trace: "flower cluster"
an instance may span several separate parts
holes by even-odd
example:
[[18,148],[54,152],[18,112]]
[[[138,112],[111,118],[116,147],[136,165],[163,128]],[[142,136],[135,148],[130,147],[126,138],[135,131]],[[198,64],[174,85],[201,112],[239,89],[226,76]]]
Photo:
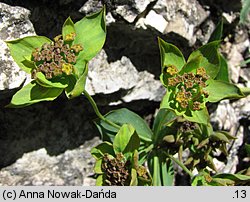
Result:
[[130,162],[125,162],[124,157],[122,154],[117,154],[115,158],[111,157],[106,154],[107,155],[104,155],[102,163],[102,169],[105,173],[105,181],[106,185],[111,186],[128,186],[130,181],[129,177],[129,172],[128,165],[126,165]]
[[60,35],[54,38],[54,42],[48,43],[43,44],[41,48],[36,48],[32,53],[32,61],[34,61],[36,67],[32,72],[32,78],[36,79],[36,73],[38,72],[42,72],[48,80],[54,77],[62,75],[64,73],[67,75],[71,75],[74,71],[73,65],[76,63],[76,58],[79,53],[79,52],[83,50],[83,47],[79,44],[77,44],[71,45],[73,40],[75,39],[75,33],[71,33],[67,35],[66,35],[64,40],[63,41],[62,35]]
[[178,72],[178,69],[173,65],[171,65],[167,67],[166,66],[164,74],[165,73],[167,77],[167,85],[169,88],[174,90],[174,94],[173,97],[174,99],[182,109],[186,109],[188,106],[191,110],[195,111],[201,109],[201,105],[204,101],[204,98],[207,98],[209,94],[208,93],[204,88],[206,87],[206,81],[207,81],[209,77],[206,73],[206,72],[205,68],[201,67],[200,67],[196,70],[196,74],[192,72],[184,73],[181,76]]

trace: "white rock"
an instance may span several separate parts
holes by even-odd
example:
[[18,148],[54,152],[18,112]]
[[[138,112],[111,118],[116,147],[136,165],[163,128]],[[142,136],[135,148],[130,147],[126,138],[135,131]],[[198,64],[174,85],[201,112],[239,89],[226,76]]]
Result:
[[152,27],[159,31],[159,32],[164,33],[164,31],[166,28],[168,23],[167,22],[164,18],[165,17],[163,17],[155,12],[156,11],[151,10],[147,16],[146,17],[145,22],[144,20],[145,25]]
[[130,91],[129,91],[127,95],[122,98],[123,101],[126,102],[130,102],[136,100],[143,100],[158,101],[160,102],[165,93],[165,89],[162,85],[160,81],[154,79],[154,75],[151,74],[146,71],[144,71],[139,73],[139,80],[135,87]]
[[129,89],[133,87],[137,84],[139,77],[138,72],[131,62],[127,57],[123,56],[120,61],[113,62],[109,64],[107,61],[107,56],[104,50],[102,50],[99,55],[92,60],[89,64],[89,68],[88,79],[86,83],[86,89],[90,94],[101,93],[107,94],[115,92],[121,89]]
[[14,89],[15,88],[20,87],[21,84],[23,84],[28,76],[25,72],[20,69],[11,56],[8,48],[4,40],[11,40],[24,37],[26,36],[35,35],[35,32],[33,26],[28,17],[30,14],[29,10],[19,7],[13,7],[6,4],[0,3],[0,13],[2,21],[0,25],[0,90]]

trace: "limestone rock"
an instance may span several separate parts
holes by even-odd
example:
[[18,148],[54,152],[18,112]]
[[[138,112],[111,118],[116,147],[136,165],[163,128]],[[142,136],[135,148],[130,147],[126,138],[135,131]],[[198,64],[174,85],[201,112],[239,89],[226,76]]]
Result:
[[230,79],[235,83],[238,83],[239,81],[240,75],[243,75],[240,77],[246,78],[248,74],[246,74],[245,76],[243,71],[245,70],[241,71],[242,67],[241,68],[243,60],[244,62],[243,54],[245,50],[249,47],[249,39],[246,39],[242,41],[238,41],[238,43],[233,43],[227,42],[223,45],[222,46],[222,51],[225,55],[226,54],[227,61],[230,75]]
[[[152,2],[156,2],[156,0],[124,0],[114,1],[108,0],[104,2],[107,6],[107,9],[111,11],[114,15],[118,15],[120,16],[126,21],[130,23],[133,23],[136,19],[138,15],[145,11],[148,5]],[[99,8],[102,6],[101,5],[100,1],[96,0],[89,0],[81,7],[79,11],[86,14],[97,10],[97,8]]]
[[57,156],[52,156],[48,155],[46,149],[43,148],[32,152],[26,153],[12,165],[0,170],[0,186],[32,185],[69,185],[80,186],[84,185],[86,186],[95,185],[95,180],[89,177],[93,174],[93,166],[95,162],[94,158],[90,154],[91,147],[97,145],[99,141],[97,137],[85,144],[76,149],[72,150],[68,150],[64,153]]
[[159,32],[164,33],[164,32],[166,28],[168,23],[167,22],[163,17],[155,12],[156,11],[151,10],[147,16],[146,17],[145,22],[144,22],[146,26],[150,26],[154,28],[159,31]]
[[182,0],[178,1],[172,0],[167,1],[163,0],[158,0],[156,4],[153,8],[157,14],[159,14],[165,18],[165,19],[168,23],[164,32],[162,33],[168,33],[173,32],[177,34],[178,34],[188,40],[191,45],[195,43],[196,39],[195,32],[195,28],[199,26],[208,16],[210,12],[206,12],[198,2],[199,1],[193,0]]
[[236,171],[240,158],[236,155],[239,153],[239,149],[243,146],[244,142],[247,138],[244,131],[250,130],[247,128],[243,128],[247,126],[243,125],[245,124],[241,124],[241,120],[245,119],[244,123],[248,123],[250,119],[250,109],[249,105],[250,97],[249,95],[248,97],[240,99],[232,103],[231,104],[228,100],[222,101],[218,104],[216,111],[214,112],[210,115],[211,121],[217,130],[223,130],[227,131],[233,136],[237,137],[237,138],[234,142],[233,140],[229,146],[228,144],[228,148],[229,154],[227,158],[227,162],[225,166],[221,166],[219,169],[220,172],[226,172],[233,173]]
[[123,102],[131,102],[135,100],[143,100],[160,101],[165,91],[160,81],[155,79],[153,75],[146,71],[139,72],[132,63],[128,57],[124,56],[119,60],[109,63],[107,61],[107,55],[103,49],[89,64],[89,69],[88,78],[86,84],[86,88],[89,93],[93,95],[99,93],[110,94],[116,92],[120,90],[126,90],[125,95],[120,98]]
[[88,79],[86,86],[87,90],[92,94],[100,93],[109,94],[117,91],[121,89],[129,89],[135,86],[138,80],[139,76],[137,71],[131,62],[126,56],[122,57],[120,61],[117,61],[109,64],[107,61],[107,57],[106,52],[102,50],[99,55],[92,60],[89,64],[89,68]]
[[146,71],[142,71],[144,72],[139,72],[139,78],[137,83],[135,87],[128,92],[122,99],[125,102],[131,102],[137,100],[147,100],[160,102],[165,92],[165,88],[164,88],[159,80],[155,80],[154,75],[151,74]]
[[36,35],[32,24],[29,19],[30,11],[24,8],[20,7],[13,7],[3,3],[0,3],[0,14],[1,18],[0,29],[0,83],[0,90],[10,89],[9,90],[19,87],[24,82],[27,77],[27,74],[21,70],[16,64],[10,55],[8,48],[4,40],[11,40],[31,35]]
[[102,8],[102,6],[101,1],[97,0],[88,0],[79,10],[79,12],[86,14],[89,14],[97,11]]

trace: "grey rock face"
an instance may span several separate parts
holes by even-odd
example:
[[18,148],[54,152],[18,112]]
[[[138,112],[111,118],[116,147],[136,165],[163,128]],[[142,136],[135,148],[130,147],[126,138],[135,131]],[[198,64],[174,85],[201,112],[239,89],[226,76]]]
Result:
[[0,11],[1,15],[0,22],[1,22],[0,27],[0,35],[2,40],[11,40],[30,35],[34,35],[35,33],[33,26],[29,19],[30,11],[24,8],[20,7],[13,7],[3,3],[0,3]]
[[196,36],[195,32],[197,32],[197,28],[208,16],[210,12],[206,12],[196,0],[182,0],[178,1],[172,0],[168,1],[164,0],[158,0],[154,6],[152,11],[150,11],[146,18],[145,22],[146,26],[150,26],[155,28],[162,33],[166,34],[172,32],[181,36],[189,41],[190,45],[194,44],[196,40]]
[[250,119],[250,109],[249,111],[250,96],[248,96],[232,103],[227,100],[223,101],[219,103],[215,112],[210,115],[211,121],[217,130],[222,130],[227,131],[233,136],[237,138],[236,140],[231,143],[228,147],[229,155],[227,158],[227,161],[224,165],[221,161],[218,171],[223,172],[235,173],[238,164],[240,160],[238,156],[238,152],[240,152],[240,149],[247,140],[248,139],[249,131],[248,125],[243,124],[240,122],[244,119],[244,123],[249,123]]
[[[156,0],[119,0],[111,1],[113,0],[108,0],[104,2],[106,3],[108,10],[110,10],[111,11],[113,15],[117,16],[118,15],[124,19],[126,21],[130,23],[132,23],[136,20],[137,16],[145,11],[148,5],[152,2],[156,2]],[[101,7],[100,1],[96,0],[91,0],[87,2],[86,2],[82,8],[79,11],[83,13],[91,13],[89,12],[94,11],[99,7]]]
[[[160,101],[165,91],[164,90],[159,80],[155,80],[154,76],[146,71],[138,72],[137,70],[131,62],[130,59],[124,56],[119,60],[115,62],[107,63],[107,55],[103,49],[89,64],[89,71],[88,78],[86,84],[86,88],[89,93],[93,95],[100,93],[109,94],[117,92],[120,90],[126,90],[125,95],[115,102],[119,103],[126,102],[131,102],[137,100],[143,100]],[[111,103],[113,106],[114,102]]]
[[90,62],[89,67],[90,70],[88,76],[89,82],[87,82],[87,89],[91,89],[91,94],[99,93],[110,94],[108,93],[113,93],[120,90],[121,89],[130,89],[135,86],[139,78],[138,72],[131,62],[127,57],[122,57],[121,60],[112,63],[108,63],[107,61],[107,57],[106,53],[102,50],[101,53]]
[[31,35],[36,35],[32,24],[29,19],[30,11],[21,7],[12,7],[6,4],[0,3],[0,48],[0,91],[9,89],[10,90],[18,87],[24,82],[27,77],[26,73],[20,70],[20,69],[13,60],[10,54],[6,44],[3,40],[11,40]]
[[90,178],[90,174],[93,173],[93,166],[95,162],[93,158],[90,153],[91,148],[97,145],[99,141],[97,137],[88,142],[84,144],[78,148],[73,150],[68,150],[62,154],[57,156],[49,156],[44,148],[29,153],[25,153],[17,162],[1,170],[0,171],[0,186],[27,185],[61,185],[86,186],[95,185],[95,179]]

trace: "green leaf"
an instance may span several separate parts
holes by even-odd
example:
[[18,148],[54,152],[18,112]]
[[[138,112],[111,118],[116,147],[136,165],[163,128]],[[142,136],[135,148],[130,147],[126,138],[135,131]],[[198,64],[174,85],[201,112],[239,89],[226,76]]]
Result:
[[221,173],[223,174],[218,174],[212,177],[215,178],[213,179],[219,178],[232,180],[237,183],[245,181],[243,182],[250,182],[250,176],[239,174],[235,174]]
[[29,65],[26,65],[25,61],[26,59],[25,58],[30,56],[35,48],[39,48],[40,47],[45,43],[50,43],[51,41],[51,40],[45,37],[41,36],[30,36],[19,39],[10,41],[6,41],[7,44],[10,50],[11,55],[15,61],[21,69],[28,73],[31,73],[32,69]]
[[223,22],[221,19],[217,25],[216,25],[215,29],[212,33],[208,41],[209,42],[220,40],[221,40],[223,32]]
[[37,72],[36,75],[37,78],[36,81],[38,84],[44,87],[51,88],[63,88],[63,89],[67,87],[68,85],[68,79],[64,77],[60,77],[49,80],[46,79],[45,75],[41,72]]
[[6,107],[22,107],[30,105],[38,102],[45,101],[51,101],[58,97],[61,93],[62,93],[63,89],[57,88],[46,88],[39,85],[34,81],[31,82],[19,90],[12,98],[11,103]]
[[88,61],[95,57],[98,52],[100,51],[104,44],[106,38],[106,34],[105,13],[105,6],[102,10],[89,16],[84,17],[84,18],[76,23],[75,22],[76,37],[73,43],[76,44],[81,44],[83,47],[83,51],[80,52],[77,58],[76,64],[75,67],[79,70],[80,74],[84,70],[81,62],[84,60]]
[[71,77],[69,81],[69,87],[65,89],[65,90],[67,97],[71,99],[81,95],[85,88],[86,81],[88,72],[88,65],[89,64],[85,63],[85,69],[82,75],[75,81],[74,78]]
[[136,169],[132,168],[131,171],[131,177],[130,186],[137,186],[138,184],[137,173]]
[[106,154],[109,154],[113,156],[115,156],[115,151],[114,153],[113,145],[111,143],[107,142],[103,142],[101,143],[95,147],[94,146],[91,150],[91,154],[95,159],[99,159],[103,157],[105,153]]
[[221,41],[214,41],[204,45],[195,51],[191,53],[191,54],[188,59],[188,62],[196,57],[201,55],[202,57],[200,64],[200,66],[205,68],[207,73],[211,78],[215,78],[217,75],[219,71],[220,63],[218,49],[220,42]]
[[148,164],[149,170],[153,179],[153,186],[169,186],[173,185],[174,176],[174,172],[173,168],[172,161],[168,159],[166,159],[166,157],[162,151],[154,151],[150,153],[148,160]]
[[204,175],[199,175],[201,174],[197,175],[192,179],[191,185],[194,186],[208,186],[209,185],[207,181],[206,180]]
[[194,58],[190,59],[191,60],[187,62],[181,70],[180,73],[181,75],[185,73],[191,72],[196,73],[196,69],[200,67],[201,66],[200,64],[202,59],[202,55],[199,55]]
[[219,54],[220,60],[220,66],[219,71],[215,79],[215,80],[219,80],[227,82],[230,82],[229,77],[228,71],[228,67],[226,59],[224,58],[222,54]]
[[98,159],[95,164],[94,171],[96,174],[102,174],[103,173],[102,168],[102,159]]
[[31,71],[36,68],[35,62],[29,60],[25,58],[23,62],[22,60],[22,64],[26,67],[29,68],[30,72]]
[[151,152],[148,161],[148,165],[150,173],[152,177],[152,180],[153,186],[160,186],[162,185],[161,180],[160,169],[160,165],[159,158],[156,154],[156,152]]
[[104,182],[103,178],[103,175],[99,175],[96,180],[96,186],[103,186],[103,180]]
[[168,109],[164,108],[160,109],[155,118],[153,125],[153,141],[156,142],[158,141],[160,133],[160,131],[164,128],[169,124],[173,122],[177,117],[173,110]]
[[[124,124],[131,124],[135,129],[140,138],[141,141],[151,142],[152,132],[145,121],[140,116],[133,112],[125,108],[123,108],[116,110],[112,111],[105,115],[105,119],[106,118],[114,123],[115,123],[122,126]],[[110,125],[99,119],[95,122],[102,136],[102,139],[111,142],[118,131],[117,129]]]
[[213,179],[209,184],[209,185],[216,186],[233,186],[235,183],[233,180],[220,178],[213,178]]
[[160,51],[161,59],[161,65],[163,69],[165,66],[172,65],[176,66],[178,70],[181,70],[185,63],[185,59],[183,55],[179,49],[175,46],[171,44],[166,42],[160,38],[158,38],[158,42]]
[[[171,91],[167,89],[166,93],[162,99],[160,106],[160,109],[165,108],[170,109],[171,108],[170,105],[170,100],[169,102],[171,92],[169,92]],[[175,111],[174,108],[173,110]],[[177,115],[179,115],[178,113]]]
[[240,89],[235,85],[224,81],[214,80],[209,79],[207,83],[209,85],[205,88],[209,93],[209,95],[207,99],[210,102],[217,102],[223,99],[228,99],[241,98],[244,96]]
[[182,115],[189,121],[203,124],[207,125],[209,121],[209,114],[206,107],[204,107],[204,108],[198,111],[191,111],[191,115],[190,113],[189,115],[190,111],[189,112]]
[[113,144],[113,147],[116,154],[121,153],[125,154],[128,153],[132,153],[139,148],[140,144],[140,140],[133,126],[128,124],[124,124],[120,129],[116,136],[115,136]]
[[215,133],[211,135],[211,139],[214,139],[216,141],[222,141],[228,143],[229,143],[229,140],[226,135],[220,132],[215,132]]
[[243,0],[243,3],[242,8],[240,14],[240,23],[246,23],[248,18],[248,16],[250,12],[250,0]]
[[65,93],[68,98],[70,98],[70,94],[73,90],[76,84],[77,80],[77,78],[73,75],[69,75],[68,78],[68,85],[65,89]]
[[64,23],[62,29],[62,35],[64,40],[66,38],[64,37],[68,34],[77,32],[75,30],[74,24],[70,17],[68,17]]

